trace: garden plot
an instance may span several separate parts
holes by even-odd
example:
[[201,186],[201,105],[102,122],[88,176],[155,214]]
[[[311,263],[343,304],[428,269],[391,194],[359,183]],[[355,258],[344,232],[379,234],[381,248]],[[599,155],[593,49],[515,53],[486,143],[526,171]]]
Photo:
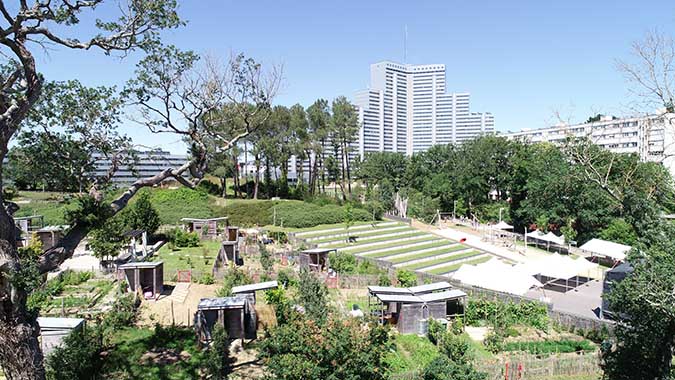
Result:
[[485,254],[479,251],[469,249],[461,251],[422,259],[409,263],[403,263],[402,265],[398,265],[397,268],[409,270],[429,271],[439,267],[455,264],[469,259],[470,258],[477,258],[477,257]]
[[[322,228],[321,229],[311,228],[295,232],[295,236],[299,238],[306,239],[321,236],[327,236],[333,234],[339,234],[347,229],[345,224],[339,224],[334,227]],[[351,232],[368,230],[369,229],[387,227],[391,226],[402,225],[400,222],[381,222],[377,223],[361,222],[361,224],[357,224],[350,227],[349,230]]]
[[412,230],[391,234],[379,235],[370,237],[365,239],[360,239],[355,243],[348,243],[344,241],[339,243],[323,244],[317,245],[322,248],[333,248],[338,249],[348,247],[363,247],[374,246],[380,243],[392,242],[404,242],[408,240],[419,238],[423,236],[430,236],[427,232]]
[[410,230],[409,226],[402,224],[397,225],[377,226],[368,228],[364,228],[357,230],[351,228],[347,231],[345,228],[340,232],[332,232],[327,235],[323,235],[307,237],[302,237],[307,241],[313,243],[319,243],[332,240],[344,240],[351,236],[364,237],[380,234],[387,232],[395,232],[405,230]]
[[358,253],[356,255],[372,258],[387,258],[387,260],[401,256],[408,256],[417,253],[432,250],[434,250],[454,245],[453,243],[443,239],[432,239],[410,244],[398,245],[391,247],[379,249],[373,249]]
[[[366,242],[381,238],[392,237],[416,231],[415,229],[407,226],[402,226],[390,231],[389,229],[381,231],[373,230],[358,234],[359,235],[351,234],[348,237],[355,239],[356,243],[362,242]],[[345,242],[347,241],[347,235],[339,237],[331,237],[312,241],[309,243],[316,244],[321,247],[327,245]]]
[[166,243],[151,260],[156,261],[164,261],[164,281],[175,281],[178,270],[191,270],[193,281],[199,281],[201,277],[206,274],[211,274],[215,260],[220,248],[221,243],[217,241],[209,241],[205,240],[200,242],[200,246],[196,247],[183,247],[185,248],[171,247]]
[[368,246],[360,245],[356,245],[340,248],[339,251],[353,254],[361,256],[376,257],[375,252],[388,251],[398,249],[404,249],[420,245],[424,245],[436,242],[447,242],[446,239],[439,238],[433,235],[426,234],[424,235],[420,235],[412,239],[410,239],[404,242],[399,241],[371,244],[366,245]]
[[463,252],[464,251],[470,251],[471,249],[465,246],[458,244],[447,244],[440,247],[436,247],[413,251],[409,251],[408,253],[399,254],[394,256],[385,257],[384,260],[394,263],[394,267],[407,265],[429,260],[435,257],[440,258],[441,255],[448,255],[450,254],[455,255]]
[[473,257],[469,260],[461,260],[460,262],[443,265],[439,265],[432,268],[424,268],[423,271],[433,274],[438,275],[444,275],[449,276],[453,272],[459,269],[462,265],[467,264],[473,265],[474,264],[479,264],[487,261],[493,258],[489,255],[482,255],[477,258]]
[[111,292],[115,284],[112,279],[104,278],[92,278],[80,283],[70,284],[66,281],[52,280],[46,284],[44,289],[35,293],[28,302],[40,308],[40,315],[45,316],[76,316],[88,311],[99,308],[105,303],[106,296]]

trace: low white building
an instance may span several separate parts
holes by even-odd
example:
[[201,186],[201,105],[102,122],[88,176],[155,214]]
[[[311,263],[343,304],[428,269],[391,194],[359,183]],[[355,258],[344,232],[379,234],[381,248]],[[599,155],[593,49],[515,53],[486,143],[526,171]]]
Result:
[[518,140],[533,143],[541,142],[562,143],[569,138],[587,138],[597,145],[617,153],[636,153],[642,161],[661,162],[675,177],[675,163],[673,159],[675,152],[675,114],[660,114],[641,117],[625,118],[601,117],[600,121],[570,125],[562,123],[551,127],[536,129],[524,129],[518,132],[501,133],[500,135],[509,139]]

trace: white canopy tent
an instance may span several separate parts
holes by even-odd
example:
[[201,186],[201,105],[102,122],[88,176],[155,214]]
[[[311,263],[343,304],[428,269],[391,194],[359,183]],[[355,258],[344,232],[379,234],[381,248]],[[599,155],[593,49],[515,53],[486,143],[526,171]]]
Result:
[[568,256],[564,256],[557,254],[553,254],[542,258],[517,265],[520,270],[533,276],[538,276],[540,281],[543,277],[551,279],[547,284],[556,282],[560,280],[565,280],[565,289],[569,289],[569,280],[574,279],[577,287],[579,284],[579,277],[591,278],[591,271],[598,269],[598,265],[590,262],[583,258],[573,259]]
[[496,258],[484,263],[475,265],[464,264],[453,274],[452,278],[466,284],[488,289],[519,295],[523,295],[534,287],[544,286],[531,275],[514,266],[506,264]]
[[624,261],[627,253],[633,248],[630,246],[609,241],[593,238],[578,248],[589,253],[593,256],[597,256],[612,259],[616,261]]
[[492,226],[494,228],[504,230],[512,230],[514,227],[503,221],[500,221],[500,222]]

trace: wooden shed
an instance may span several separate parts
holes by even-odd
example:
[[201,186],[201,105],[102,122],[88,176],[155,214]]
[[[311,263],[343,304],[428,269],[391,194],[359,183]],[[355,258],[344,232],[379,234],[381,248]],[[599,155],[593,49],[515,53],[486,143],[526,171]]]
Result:
[[208,239],[214,239],[218,236],[219,230],[219,226],[223,223],[225,224],[225,228],[227,228],[227,217],[219,217],[217,218],[209,218],[205,219],[195,218],[182,218],[181,221],[186,224],[186,228],[188,232],[196,232],[201,238]]
[[242,344],[244,339],[255,339],[257,336],[257,315],[253,306],[253,301],[251,295],[239,295],[231,297],[209,298],[201,299],[194,317],[195,330],[200,344],[208,344],[212,339],[212,333],[214,326],[219,325],[226,329],[229,339],[242,339]]
[[37,237],[41,241],[43,249],[46,250],[51,248],[58,244],[63,236],[65,230],[67,226],[46,226],[36,231]]
[[299,263],[301,268],[306,268],[313,271],[320,271],[318,272],[326,271],[330,268],[329,263],[329,253],[338,251],[336,249],[320,248],[314,248],[299,252]]
[[62,344],[64,338],[74,331],[83,331],[85,324],[85,320],[80,318],[39,317],[36,319],[40,329],[40,343],[44,356],[48,355],[51,351]]
[[146,299],[153,298],[158,299],[163,290],[163,261],[157,261],[155,262],[132,262],[125,264],[119,266],[119,270],[123,271],[127,282],[129,291],[134,293],[140,290]]
[[226,241],[238,241],[239,235],[239,227],[233,226],[229,226],[229,224],[226,228]]
[[[430,318],[437,319],[443,319],[463,314],[463,307],[466,293],[457,289],[450,289],[447,281],[410,288],[404,288],[369,286],[369,306],[371,313],[378,317],[381,323],[388,323],[396,326],[399,332],[403,334],[417,333],[422,322]],[[371,302],[374,297],[375,303]]]

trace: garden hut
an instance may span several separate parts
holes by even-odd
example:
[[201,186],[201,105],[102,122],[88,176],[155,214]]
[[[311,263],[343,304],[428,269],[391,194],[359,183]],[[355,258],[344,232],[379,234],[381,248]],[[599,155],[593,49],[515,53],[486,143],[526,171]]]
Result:
[[136,293],[140,291],[146,299],[154,298],[158,299],[163,290],[163,261],[157,261],[155,262],[131,262],[119,266],[119,270],[122,271],[127,282],[129,291]]
[[44,216],[40,215],[32,215],[34,216],[15,217],[14,220],[16,225],[23,233],[28,234],[33,232],[43,227],[44,225]]
[[269,282],[264,282],[253,284],[232,287],[232,294],[237,295],[251,295],[254,305],[256,302],[256,291],[261,291],[273,289],[278,289],[278,281],[267,281]]
[[232,263],[239,266],[243,265],[243,258],[240,257],[240,254],[238,242],[234,241],[222,241],[220,250],[216,259],[216,267],[228,266]]
[[608,298],[606,297],[611,291],[614,286],[625,279],[635,269],[628,263],[623,263],[605,272],[603,284],[603,293],[601,309],[601,314],[603,318],[611,319],[615,318],[612,312],[609,308]]
[[50,249],[59,243],[67,226],[46,226],[36,231],[37,236],[41,243],[44,250]]
[[329,259],[328,257],[330,252],[336,252],[336,249],[320,248],[314,248],[302,251],[301,251],[299,255],[299,262],[301,267],[306,268],[313,271],[317,271],[321,272],[326,271],[330,268],[329,265]]
[[207,344],[211,341],[213,328],[217,325],[222,326],[227,332],[229,339],[242,339],[242,344],[245,339],[255,339],[257,335],[257,317],[251,296],[249,295],[237,295],[232,297],[210,298],[201,299],[194,317],[195,330],[199,340],[200,344]]
[[[368,287],[369,293],[369,307],[372,313],[378,317],[382,323],[389,323],[395,325],[401,334],[417,333],[421,323],[425,323],[429,318],[438,319],[444,319],[464,314],[464,301],[467,294],[457,289],[451,289],[447,281],[410,288],[403,288],[372,286]],[[375,301],[375,311],[371,301],[374,297]]]
[[215,239],[218,234],[218,227],[221,223],[225,223],[227,227],[227,217],[219,217],[215,218],[209,218],[205,219],[195,218],[182,218],[181,221],[186,224],[188,232],[196,232],[201,238],[210,239]]
[[37,321],[40,331],[40,343],[44,356],[48,355],[52,350],[58,347],[62,344],[64,338],[74,331],[80,331],[84,328],[85,320],[80,318],[69,318],[47,317],[38,317]]

